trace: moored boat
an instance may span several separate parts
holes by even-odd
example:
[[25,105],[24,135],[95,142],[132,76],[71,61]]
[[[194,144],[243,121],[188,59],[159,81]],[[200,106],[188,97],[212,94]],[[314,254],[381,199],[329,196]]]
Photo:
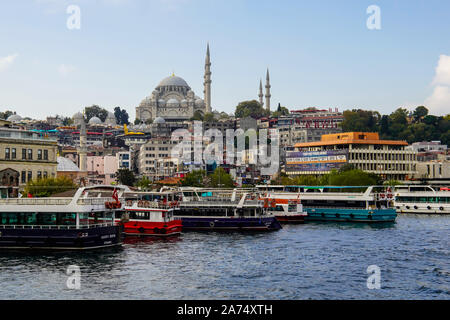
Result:
[[421,214],[433,214],[446,215],[450,214],[450,192],[448,187],[436,187],[421,185],[406,185],[404,186],[397,186],[395,189],[394,205],[398,213]]
[[205,230],[224,231],[228,230],[249,231],[272,231],[281,229],[281,225],[273,214],[270,214],[267,209],[263,207],[263,203],[256,194],[248,193],[239,194],[234,190],[227,190],[191,188],[181,188],[182,196],[182,200],[174,211],[174,215],[182,220],[183,226],[183,230]]
[[122,245],[122,227],[114,222],[116,212],[122,210],[122,204],[118,199],[126,187],[98,186],[78,188],[73,197],[27,198],[18,198],[0,199],[0,250],[11,249],[80,250],[97,249]]
[[303,210],[303,206],[298,198],[294,200],[292,199],[263,198],[264,206],[268,208],[269,213],[272,213],[277,219],[280,223],[285,224],[295,224],[304,223],[307,213]]
[[396,209],[390,206],[393,199],[393,194],[386,191],[384,187],[336,186],[275,186],[257,186],[261,190],[266,190],[266,197],[278,199],[283,199],[294,200],[300,195],[302,201],[303,209],[307,214],[304,221],[326,221],[349,222],[394,222],[397,216]]
[[173,214],[174,208],[177,204],[174,192],[125,192],[123,197],[125,206],[121,217],[117,217],[117,223],[121,220],[124,226],[124,231],[127,236],[143,236],[164,237],[175,236],[180,234],[182,230],[182,220],[174,218]]

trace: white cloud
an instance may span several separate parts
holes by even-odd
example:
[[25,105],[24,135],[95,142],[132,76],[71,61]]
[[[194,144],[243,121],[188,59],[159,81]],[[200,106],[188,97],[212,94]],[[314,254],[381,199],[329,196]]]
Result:
[[59,71],[60,75],[65,76],[63,77],[67,76],[75,71],[76,69],[75,67],[71,65],[61,64],[58,68],[58,73]]
[[427,106],[431,114],[438,115],[445,115],[450,114],[450,86],[436,86],[433,91],[432,95],[425,100],[425,106]]
[[444,55],[440,55],[440,57],[436,69],[436,73],[432,83],[434,87],[431,96],[425,100],[425,105],[430,110],[430,114],[439,115],[445,115],[450,114],[450,56]]
[[18,55],[19,54],[14,54],[6,57],[0,57],[0,72],[5,70],[14,62]]

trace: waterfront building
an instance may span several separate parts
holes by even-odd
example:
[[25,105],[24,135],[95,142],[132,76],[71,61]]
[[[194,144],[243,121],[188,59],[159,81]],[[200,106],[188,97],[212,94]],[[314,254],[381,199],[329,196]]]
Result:
[[23,187],[30,180],[49,177],[56,177],[57,169],[57,141],[49,138],[43,137],[38,133],[30,131],[21,130],[2,127],[0,130],[0,180],[2,185]]
[[288,175],[304,175],[308,174],[319,175],[328,173],[333,169],[338,169],[345,164],[350,164],[356,169],[360,169],[367,172],[378,174],[385,180],[393,180],[404,181],[412,178],[416,171],[417,160],[415,151],[405,148],[409,145],[406,141],[386,140],[380,140],[378,133],[352,132],[323,135],[320,142],[313,142],[299,143],[295,144],[295,151],[287,152],[285,170]]

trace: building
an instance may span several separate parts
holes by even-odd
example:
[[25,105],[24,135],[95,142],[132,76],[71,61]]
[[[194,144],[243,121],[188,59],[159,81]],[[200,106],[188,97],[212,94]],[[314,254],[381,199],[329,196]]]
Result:
[[416,152],[417,152],[417,161],[426,161],[437,160],[441,155],[445,155],[448,149],[447,145],[443,145],[440,141],[433,141],[429,142],[416,142],[411,144],[410,148]]
[[67,158],[63,157],[57,157],[57,177],[65,177],[73,181],[73,183],[77,184],[78,185],[82,185],[86,184],[87,172],[81,172],[80,170],[74,162]]
[[57,169],[57,141],[55,140],[43,137],[37,132],[28,131],[6,128],[0,128],[0,180],[3,185],[23,186],[30,180],[49,177],[56,177]]
[[193,117],[195,112],[199,112],[203,114],[212,112],[211,103],[211,63],[208,43],[205,63],[204,86],[204,99],[202,99],[194,93],[191,88],[183,78],[174,75],[164,78],[158,85],[149,97],[145,98],[136,109],[136,118],[145,122],[150,119],[154,120],[159,117],[163,118],[167,121],[179,121],[188,120]]
[[393,180],[404,181],[412,178],[416,171],[417,160],[415,151],[407,148],[408,144],[404,141],[384,140],[380,140],[378,133],[350,132],[344,133],[323,135],[320,142],[313,142],[299,143],[295,144],[295,151],[291,151],[287,152],[285,170],[287,174],[294,175],[308,174],[319,175],[328,173],[333,169],[338,169],[346,164],[351,164],[354,168],[379,175],[385,180]]

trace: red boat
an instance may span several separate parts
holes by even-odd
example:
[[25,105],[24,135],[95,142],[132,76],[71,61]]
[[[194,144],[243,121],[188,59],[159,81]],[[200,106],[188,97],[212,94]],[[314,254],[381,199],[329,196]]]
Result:
[[294,224],[299,223],[304,223],[307,212],[303,211],[303,207],[299,199],[294,200],[284,199],[264,198],[264,206],[269,209],[269,212],[274,215],[279,222],[287,224],[288,223]]
[[181,220],[173,218],[173,209],[178,205],[173,192],[129,192],[124,194],[124,211],[121,216],[115,221],[124,225],[124,231],[125,235],[134,236],[148,236],[165,237],[179,235],[182,230],[182,224]]

